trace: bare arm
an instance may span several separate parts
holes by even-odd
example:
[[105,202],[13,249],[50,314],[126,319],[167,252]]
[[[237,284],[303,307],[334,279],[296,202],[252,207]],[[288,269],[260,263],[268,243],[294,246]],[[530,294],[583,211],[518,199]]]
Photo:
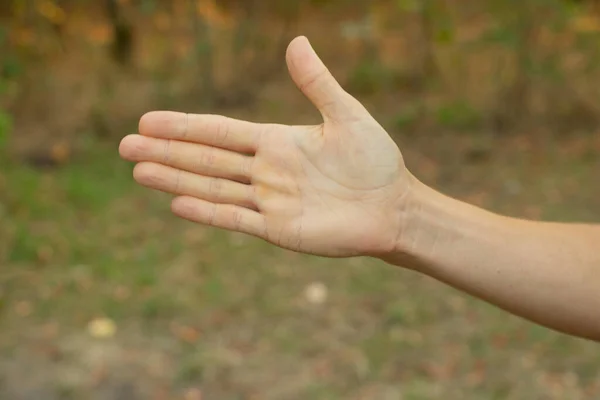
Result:
[[139,135],[125,137],[120,146],[121,157],[136,162],[134,177],[141,185],[176,195],[171,205],[173,214],[194,222],[254,235],[278,246],[300,252],[329,257],[375,256],[393,264],[414,269],[530,320],[560,331],[600,341],[600,227],[578,224],[557,224],[528,221],[500,216],[443,195],[423,185],[406,169],[401,152],[388,134],[359,102],[342,88],[314,52],[305,38],[298,38],[289,45],[287,58],[290,75],[298,87],[322,114],[324,123],[316,126],[294,126],[255,123],[214,115],[201,115],[154,111],[141,118]]
[[537,222],[501,216],[453,199],[415,182],[409,204],[403,217],[402,230],[398,233],[396,249],[380,257],[386,261],[414,269],[529,320],[566,333],[600,341],[600,226],[596,225]]

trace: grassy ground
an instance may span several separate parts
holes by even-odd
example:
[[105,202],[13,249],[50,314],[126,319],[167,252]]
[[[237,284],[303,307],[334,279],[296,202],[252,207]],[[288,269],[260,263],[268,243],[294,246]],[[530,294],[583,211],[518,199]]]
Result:
[[[251,238],[196,226],[170,216],[167,196],[136,188],[131,177],[131,166],[117,158],[116,145],[91,142],[89,155],[57,170],[41,171],[3,161],[0,176],[0,399],[264,399],[591,399],[600,396],[600,356],[594,344],[561,335],[527,323],[422,276],[366,259],[334,260],[316,258],[283,251]],[[398,136],[414,174],[447,193],[498,211],[533,218],[597,220],[599,186],[594,184],[600,165],[598,135],[536,143],[529,134],[491,140],[485,150],[473,149],[473,136],[442,131]],[[104,316],[117,324],[115,334],[101,339],[90,334],[88,323]],[[324,302],[312,301],[305,291],[316,283],[325,285],[328,294]],[[384,112],[379,116],[393,132],[397,116]]]

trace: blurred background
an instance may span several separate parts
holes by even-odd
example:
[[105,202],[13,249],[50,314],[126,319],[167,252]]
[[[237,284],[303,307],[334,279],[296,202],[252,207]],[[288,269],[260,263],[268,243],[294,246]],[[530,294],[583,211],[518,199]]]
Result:
[[193,225],[170,216],[168,196],[137,188],[131,176],[132,166],[118,159],[117,146],[122,136],[136,131],[138,118],[146,111],[160,109],[222,114],[254,121],[307,124],[319,121],[318,114],[288,79],[284,57],[287,44],[295,35],[306,35],[343,86],[364,103],[400,144],[410,168],[420,179],[447,194],[497,212],[520,217],[565,221],[599,221],[600,171],[600,3],[594,0],[371,0],[1,0],[0,15],[0,399],[117,399],[263,399],[600,399],[600,355],[597,346],[532,325],[427,278],[367,259],[329,260],[287,252],[245,236]]

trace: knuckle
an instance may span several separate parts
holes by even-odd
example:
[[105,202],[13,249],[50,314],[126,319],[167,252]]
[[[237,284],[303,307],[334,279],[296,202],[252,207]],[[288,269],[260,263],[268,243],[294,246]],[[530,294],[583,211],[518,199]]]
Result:
[[313,86],[317,85],[322,81],[327,78],[330,73],[328,69],[327,68],[323,68],[321,69],[310,76],[302,83],[301,88],[302,89],[304,90],[309,89]]
[[181,176],[182,172],[181,170],[177,170],[175,174],[175,179],[173,185],[173,193],[178,193],[180,192],[181,182]]
[[171,150],[170,151],[171,144],[171,140],[169,139],[168,138],[165,142],[164,147],[163,162],[164,164],[168,164],[170,160]]
[[242,224],[242,214],[238,211],[240,210],[233,210],[232,212],[232,216],[233,226],[234,230],[239,230]]
[[210,207],[208,218],[208,225],[213,226],[217,225],[216,224],[217,210],[217,206],[218,205],[214,204]]
[[240,172],[242,177],[246,177],[252,181],[253,172],[254,166],[254,162],[255,158],[251,157],[246,157],[242,163],[241,164],[241,170]]
[[213,149],[209,147],[206,148],[199,152],[199,158],[198,160],[199,166],[201,170],[208,168],[210,170],[214,167],[215,161],[215,153]]
[[254,207],[258,208],[258,202],[259,204],[257,190],[255,186],[249,186],[246,191],[244,198],[244,201],[245,205]]
[[188,113],[184,113],[179,133],[179,138],[184,141],[187,137],[189,133],[189,128],[190,114]]
[[215,128],[216,142],[217,143],[221,146],[227,141],[227,138],[230,132],[229,129],[229,123],[228,119],[224,118],[218,121]]
[[220,201],[222,197],[223,185],[222,181],[220,179],[216,178],[212,177],[214,178],[210,178],[209,187],[209,192],[210,196],[216,200],[214,201]]

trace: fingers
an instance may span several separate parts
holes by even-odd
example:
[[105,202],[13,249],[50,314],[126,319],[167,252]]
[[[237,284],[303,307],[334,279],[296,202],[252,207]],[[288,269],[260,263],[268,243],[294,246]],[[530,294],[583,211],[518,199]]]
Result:
[[186,196],[174,198],[171,205],[172,212],[176,215],[187,220],[198,223],[238,232],[244,233],[263,238],[263,240],[266,236],[266,224],[264,216],[254,211],[238,206],[226,204],[216,204],[208,201]]
[[133,172],[135,180],[142,185],[153,189],[176,195],[182,195],[189,196],[205,200],[213,203],[226,204],[231,204],[256,210],[257,209],[254,197],[254,192],[251,186],[228,180],[218,178],[202,176],[163,165],[149,162],[143,162],[136,165]]
[[298,87],[320,112],[325,120],[331,119],[335,120],[346,119],[353,116],[359,110],[357,107],[357,101],[344,90],[336,80],[315,52],[306,37],[301,36],[293,40],[290,44],[287,51],[287,61],[290,74],[292,78]]
[[202,175],[234,180],[245,183],[250,182],[250,172],[252,157],[213,147],[192,143],[170,140],[160,139],[138,135],[129,135],[122,140],[119,149],[121,156],[129,161],[140,162],[147,161],[166,165],[186,171]]
[[208,145],[243,153],[254,153],[257,149],[261,134],[265,130],[265,125],[239,120],[217,115],[204,115],[165,111],[156,111],[145,114],[139,121],[139,131],[142,135],[165,139],[172,139],[182,141],[186,141]]

